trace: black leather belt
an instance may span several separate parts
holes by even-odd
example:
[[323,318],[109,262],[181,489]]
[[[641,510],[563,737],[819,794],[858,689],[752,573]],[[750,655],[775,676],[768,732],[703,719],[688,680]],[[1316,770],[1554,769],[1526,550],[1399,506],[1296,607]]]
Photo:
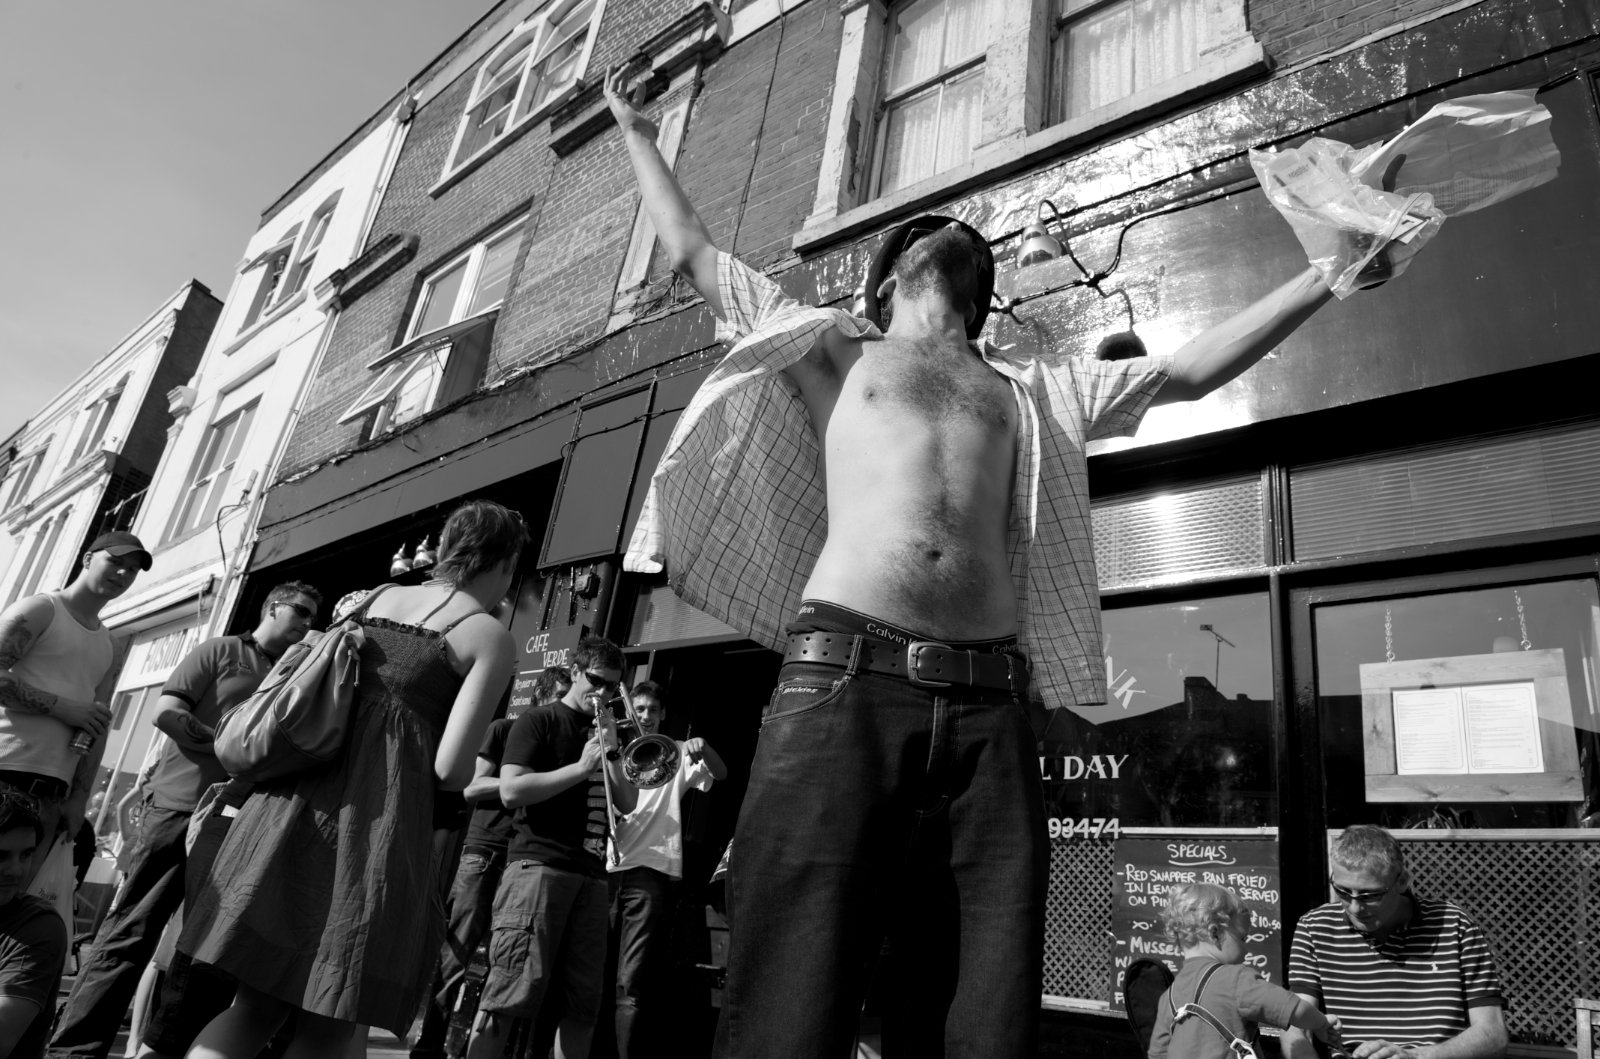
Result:
[[953,649],[935,641],[914,641],[905,645],[868,636],[817,631],[789,634],[784,663],[802,662],[847,668],[855,641],[860,640],[861,646],[857,669],[900,677],[917,686],[938,687],[961,685],[1024,693],[1028,683],[1027,661],[1020,654]]
[[70,791],[70,784],[62,780],[37,774],[10,770],[0,770],[0,784],[37,797],[59,798],[65,799]]

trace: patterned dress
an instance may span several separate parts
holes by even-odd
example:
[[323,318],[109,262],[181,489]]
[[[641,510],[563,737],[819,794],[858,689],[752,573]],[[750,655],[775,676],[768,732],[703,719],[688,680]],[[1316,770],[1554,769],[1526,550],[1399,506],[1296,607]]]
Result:
[[263,993],[316,1014],[405,1033],[419,1008],[443,934],[443,912],[433,864],[431,835],[436,749],[462,680],[446,660],[443,630],[357,615],[366,632],[350,729],[341,759],[326,767],[266,783],[254,790],[230,828],[207,885],[189,913],[178,948]]

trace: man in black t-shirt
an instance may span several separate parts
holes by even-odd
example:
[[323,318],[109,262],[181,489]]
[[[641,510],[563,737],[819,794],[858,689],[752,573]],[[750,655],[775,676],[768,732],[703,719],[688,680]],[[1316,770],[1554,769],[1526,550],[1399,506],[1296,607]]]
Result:
[[229,778],[213,752],[215,727],[227,711],[252,696],[284,650],[303,639],[316,616],[321,597],[315,588],[297,581],[272,588],[253,632],[212,638],[200,643],[182,659],[162,687],[152,724],[168,738],[150,778],[132,849],[124,853],[125,878],[84,959],[49,1048],[50,1059],[106,1059],[146,964],[152,957],[166,923],[185,899],[186,832],[198,801],[208,788]]
[[602,767],[609,775],[612,805],[619,814],[633,809],[638,793],[623,777],[614,722],[604,705],[614,695],[622,677],[623,658],[619,647],[599,637],[587,637],[574,650],[571,689],[558,703],[532,708],[515,721],[507,738],[499,785],[502,803],[512,810],[514,830],[493,908],[490,967],[466,1059],[500,1059],[511,1019],[536,1016],[549,983],[559,970],[565,979],[563,1011],[557,1034],[558,1053],[568,1059],[586,1059],[599,1013],[606,951],[609,901],[604,860],[609,823]]
[[43,848],[44,829],[33,798],[22,793],[0,793],[0,1059],[39,1059],[43,1056],[68,947],[67,928],[52,905],[43,899],[23,892],[36,852]]
[[[478,753],[474,778],[462,793],[473,809],[448,905],[449,924],[433,992],[426,1009],[421,1033],[410,1053],[412,1059],[442,1059],[454,997],[474,953],[488,929],[493,902],[513,832],[512,812],[500,801],[498,779],[507,739],[517,714],[508,711],[507,717],[491,722]],[[536,705],[552,705],[568,694],[572,681],[567,668],[553,665],[535,677],[531,695]]]

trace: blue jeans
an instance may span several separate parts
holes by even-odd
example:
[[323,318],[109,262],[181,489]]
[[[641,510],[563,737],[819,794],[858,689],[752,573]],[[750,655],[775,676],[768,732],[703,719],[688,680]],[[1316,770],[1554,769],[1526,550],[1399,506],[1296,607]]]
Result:
[[1044,915],[1048,857],[1043,798],[1032,730],[1022,703],[1009,692],[958,686],[927,689],[896,677],[805,663],[786,664],[763,720],[751,778],[737,826],[728,879],[731,950],[718,1053],[729,1059],[822,1059],[850,1054],[872,968],[886,934],[889,944],[884,1022],[886,1056],[1004,1059],[1036,1055],[1042,981]]

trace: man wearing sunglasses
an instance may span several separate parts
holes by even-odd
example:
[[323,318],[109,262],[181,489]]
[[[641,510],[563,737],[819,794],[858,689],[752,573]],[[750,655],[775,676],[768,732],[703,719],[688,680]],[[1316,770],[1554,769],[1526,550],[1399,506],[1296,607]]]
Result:
[[190,819],[201,796],[211,785],[230,779],[213,754],[214,727],[226,712],[253,694],[284,650],[303,639],[315,619],[322,599],[317,588],[293,580],[270,590],[254,631],[209,639],[185,655],[162,688],[152,723],[168,738],[148,781],[136,837],[125,859],[125,878],[83,962],[49,1048],[50,1056],[105,1059],[165,925],[184,899],[185,840]]
[[630,102],[625,68],[607,76],[606,94],[669,265],[703,297],[731,348],[683,413],[657,467],[624,566],[639,573],[666,570],[680,597],[786,656],[779,686],[765,717],[731,857],[729,977],[721,1027],[729,1059],[841,1054],[853,1039],[871,962],[887,929],[901,996],[885,1015],[885,1036],[908,1054],[1032,1055],[1037,1047],[1048,851],[1034,735],[1024,707],[1104,703],[1106,696],[1088,496],[1087,443],[1134,434],[1150,404],[1198,399],[1248,369],[1333,296],[1313,268],[1168,355],[1103,361],[1042,347],[1011,355],[980,340],[994,288],[994,259],[984,236],[952,217],[920,216],[885,233],[865,277],[865,320],[839,308],[808,308],[718,248],[655,145],[656,127]]
[[[1504,1055],[1508,1040],[1503,1015],[1504,995],[1487,940],[1476,924],[1456,905],[1419,896],[1406,869],[1402,847],[1387,831],[1370,824],[1344,829],[1330,849],[1330,887],[1334,900],[1302,916],[1295,930],[1288,965],[1288,988],[1341,1021],[1343,1037],[1356,1059],[1496,1059]],[[1316,1050],[1305,1033],[1287,1030],[1284,1052],[1291,1059],[1313,1059]]]
[[556,1054],[571,1059],[586,1059],[600,1010],[608,935],[609,897],[604,857],[611,824],[602,769],[609,774],[610,802],[618,815],[634,810],[639,792],[623,775],[612,703],[623,675],[623,652],[607,639],[592,636],[581,639],[572,655],[571,684],[562,700],[526,710],[515,720],[506,739],[499,780],[500,802],[513,813],[513,831],[491,916],[490,966],[466,1055],[467,1059],[501,1059],[512,1020],[536,1018],[552,980],[564,981]]

